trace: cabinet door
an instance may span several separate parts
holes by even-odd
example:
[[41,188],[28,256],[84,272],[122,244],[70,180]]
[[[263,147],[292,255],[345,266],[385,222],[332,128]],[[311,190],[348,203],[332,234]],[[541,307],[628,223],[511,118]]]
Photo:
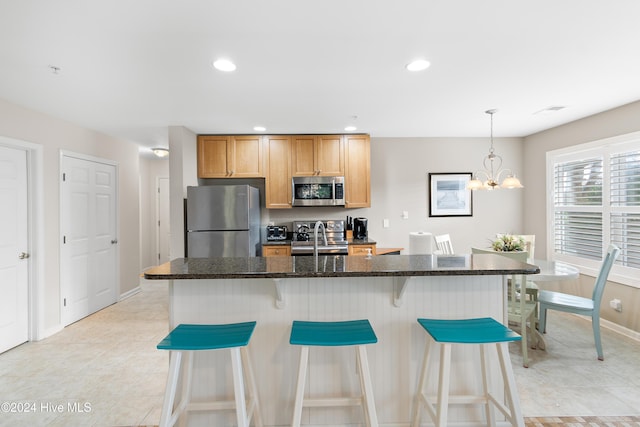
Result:
[[343,139],[341,135],[320,135],[317,137],[316,144],[315,154],[317,175],[328,176],[343,176],[345,172],[344,163],[344,150]]
[[266,157],[266,165],[265,198],[266,208],[275,209],[292,208],[292,186],[291,163],[291,138],[288,136],[264,136],[264,142]]
[[292,136],[292,150],[291,154],[292,174],[294,176],[312,176],[317,175],[317,169],[315,159],[316,141],[316,137],[312,135],[306,135],[302,136]]
[[236,136],[232,137],[232,149],[231,156],[232,160],[230,167],[229,177],[245,178],[252,177],[264,177],[262,151],[262,137],[258,135],[251,135],[247,136]]
[[231,137],[227,136],[199,136],[197,142],[197,166],[199,178],[224,178],[229,176],[231,157]]
[[370,193],[370,140],[368,135],[346,135],[345,138],[345,208],[359,208],[371,206]]

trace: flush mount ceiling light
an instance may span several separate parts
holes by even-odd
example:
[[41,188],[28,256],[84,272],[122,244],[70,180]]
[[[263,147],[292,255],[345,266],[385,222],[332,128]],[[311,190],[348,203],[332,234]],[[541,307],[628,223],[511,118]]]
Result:
[[352,132],[357,130],[357,127],[355,126],[347,126],[343,129],[348,132]]
[[[477,171],[467,185],[467,189],[476,190],[483,189],[492,190],[498,188],[506,188],[510,189],[517,188],[523,188],[523,186],[513,172],[509,169],[501,169],[502,165],[502,157],[495,154],[493,142],[493,116],[498,110],[492,109],[485,112],[491,116],[491,132],[490,136],[491,146],[488,154],[483,160],[484,170]],[[502,176],[506,176],[502,182],[499,182]],[[480,180],[480,176],[484,178],[484,181]]]
[[266,131],[266,127],[260,126],[254,126],[253,130],[258,132],[262,132]]
[[213,67],[220,71],[229,72],[235,71],[236,69],[236,65],[232,62],[230,60],[224,59],[220,59],[213,62]]
[[157,157],[163,158],[168,156],[169,154],[169,150],[166,148],[152,148],[151,152],[152,151]]
[[413,61],[406,65],[406,69],[410,71],[421,71],[426,69],[430,67],[430,62],[426,60],[422,59],[418,59]]

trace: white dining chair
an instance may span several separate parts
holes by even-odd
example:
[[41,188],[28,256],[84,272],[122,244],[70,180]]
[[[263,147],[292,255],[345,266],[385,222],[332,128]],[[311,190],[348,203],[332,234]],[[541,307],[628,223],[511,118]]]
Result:
[[434,237],[438,251],[442,254],[454,254],[451,239],[449,234],[444,234],[442,235],[438,235],[434,236]]
[[538,295],[538,301],[540,310],[539,329],[541,333],[546,333],[546,328],[547,310],[554,310],[577,314],[591,317],[595,343],[597,352],[598,360],[604,360],[600,334],[600,309],[603,293],[609,273],[615,260],[618,256],[620,252],[619,248],[613,244],[608,247],[607,253],[603,261],[598,275],[595,282],[591,298],[587,298],[553,291],[541,290]]

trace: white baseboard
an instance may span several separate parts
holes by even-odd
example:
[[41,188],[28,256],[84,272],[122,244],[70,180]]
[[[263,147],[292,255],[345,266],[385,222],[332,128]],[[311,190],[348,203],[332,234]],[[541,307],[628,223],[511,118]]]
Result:
[[602,326],[621,334],[636,341],[640,342],[640,332],[635,331],[622,326],[613,322],[600,318],[601,326]]
[[47,338],[63,330],[65,328],[60,324],[53,327],[45,329],[43,332],[43,335],[37,337],[34,341],[39,341]]
[[132,296],[137,294],[137,293],[141,292],[141,290],[140,286],[137,286],[137,287],[130,290],[120,295],[119,300],[117,301],[122,301]]

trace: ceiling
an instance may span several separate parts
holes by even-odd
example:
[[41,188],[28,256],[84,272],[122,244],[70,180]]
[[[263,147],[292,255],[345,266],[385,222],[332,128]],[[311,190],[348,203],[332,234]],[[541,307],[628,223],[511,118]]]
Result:
[[[253,126],[265,126],[268,133],[343,133],[347,124],[375,137],[489,136],[488,109],[495,109],[494,136],[525,136],[640,99],[640,0],[550,0],[526,1],[504,0],[307,0],[0,0],[0,98],[146,147],[167,146],[167,126],[184,126],[197,133],[255,133]],[[212,60],[227,57],[237,64],[237,71],[225,74],[211,67]],[[432,66],[423,72],[408,72],[404,66],[414,58],[428,59]],[[553,106],[566,107],[554,113],[535,113]]]

